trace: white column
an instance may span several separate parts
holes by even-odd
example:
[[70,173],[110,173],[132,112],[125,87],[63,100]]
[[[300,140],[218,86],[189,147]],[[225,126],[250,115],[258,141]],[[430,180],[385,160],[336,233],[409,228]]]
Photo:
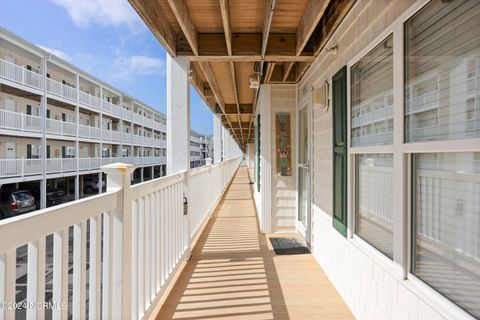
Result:
[[75,146],[76,168],[76,172],[74,182],[74,188],[75,200],[78,200],[80,195],[79,190],[79,129],[80,121],[79,116],[80,118],[79,109],[79,97],[80,89],[79,76],[77,73],[76,78],[76,88],[77,93],[75,110],[76,114],[76,137]]
[[213,117],[213,143],[214,161],[215,163],[223,161],[222,160],[222,127],[221,123],[220,116],[214,114]]
[[41,69],[43,81],[43,95],[41,96],[42,128],[41,150],[42,166],[42,170],[43,176],[40,182],[40,209],[46,208],[46,196],[47,182],[46,177],[47,155],[47,151],[46,153],[47,145],[46,133],[47,121],[47,95],[46,91],[47,85],[47,76],[46,78],[47,70],[47,58],[41,58]]
[[189,63],[187,59],[183,57],[173,58],[167,55],[167,133],[167,174],[172,174],[179,171],[189,169],[190,157],[189,139],[190,125],[189,87],[188,78]]

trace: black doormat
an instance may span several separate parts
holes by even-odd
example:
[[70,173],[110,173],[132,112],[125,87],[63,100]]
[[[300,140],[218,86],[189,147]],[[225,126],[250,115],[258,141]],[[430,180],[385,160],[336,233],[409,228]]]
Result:
[[308,248],[300,241],[296,238],[292,237],[287,238],[285,237],[280,237],[276,238],[269,238],[274,250],[277,255],[282,255],[305,254],[309,254],[310,252]]

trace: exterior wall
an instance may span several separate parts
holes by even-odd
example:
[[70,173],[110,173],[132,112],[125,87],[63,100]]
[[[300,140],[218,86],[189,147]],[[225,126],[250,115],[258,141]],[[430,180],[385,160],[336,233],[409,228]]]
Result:
[[[272,126],[271,131],[271,154],[272,164],[271,168],[272,200],[271,211],[272,217],[272,232],[278,233],[282,232],[286,232],[290,233],[295,232],[296,208],[296,156],[296,94],[296,86],[292,85],[272,85],[271,96],[271,122]],[[291,158],[292,164],[291,168],[292,172],[291,176],[282,177],[277,175],[276,160],[277,154],[275,117],[277,113],[290,113],[290,128]]]
[[11,99],[15,101],[15,112],[22,113],[26,113],[27,109],[26,105],[36,106],[34,107],[40,108],[40,103],[41,102],[30,99],[22,97],[20,97],[10,94],[4,92],[0,92],[0,109],[6,110],[5,104],[7,99]]
[[0,135],[0,159],[6,159],[6,143],[9,142],[15,142],[16,144],[16,157],[21,159],[22,158],[27,158],[27,144],[38,145],[42,144],[40,139],[30,138],[22,138],[7,136]]
[[[333,174],[332,157],[332,108],[319,108],[314,105],[313,109],[312,182],[312,213],[313,227],[312,252],[355,316],[360,319],[471,319],[468,315],[427,285],[416,279],[405,279],[405,272],[400,265],[396,264],[360,239],[351,237],[345,238],[332,227]],[[416,2],[412,0],[393,1],[359,0],[342,23],[327,46],[337,44],[338,52],[336,56],[322,52],[299,84],[298,89],[300,98],[309,88],[320,88],[328,80],[330,91],[329,96],[331,100],[331,80],[333,75],[363,50],[392,23],[403,14],[414,7],[420,7],[425,1],[421,0]],[[353,190],[350,184],[347,190]]]

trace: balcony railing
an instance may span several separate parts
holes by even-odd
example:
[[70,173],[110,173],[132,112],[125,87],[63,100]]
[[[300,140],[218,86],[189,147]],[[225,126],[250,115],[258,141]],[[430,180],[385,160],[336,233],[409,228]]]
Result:
[[393,132],[388,132],[380,133],[362,136],[354,137],[352,137],[352,145],[356,145],[375,144],[384,144],[391,143],[393,140]]
[[100,139],[100,128],[86,125],[79,125],[79,136],[83,138],[96,139]]
[[[102,165],[118,162],[140,165],[162,165],[166,163],[166,159],[165,156],[135,156],[133,157],[80,157],[78,160],[78,171],[82,171],[87,170],[92,171],[99,170]],[[31,175],[43,174],[43,163],[42,159],[23,159],[0,159],[0,178],[21,177],[25,177]],[[72,172],[77,170],[77,158],[48,158],[46,161],[46,174]]]
[[46,132],[52,134],[56,134],[64,136],[76,136],[76,123],[72,122],[60,121],[62,120],[47,119],[47,121]]
[[411,98],[407,105],[407,112],[408,114],[426,111],[434,109],[438,107],[439,97],[439,92],[440,91],[436,90],[431,92],[425,93],[419,96]]
[[[192,171],[186,180],[186,171],[136,185],[130,186],[130,175],[134,168],[121,169],[112,167],[105,167],[108,189],[106,193],[0,221],[0,260],[3,265],[0,280],[3,285],[3,301],[16,301],[17,248],[26,245],[26,264],[17,267],[27,269],[26,292],[22,301],[16,302],[34,303],[38,301],[47,301],[67,308],[52,308],[52,318],[83,318],[88,314],[88,319],[139,319],[150,315],[178,268],[190,255],[190,245],[202,228],[239,165],[240,159],[234,159]],[[26,308],[26,318],[35,318],[44,314],[44,309]],[[2,318],[10,319],[16,317],[14,308],[0,310]],[[47,270],[45,256],[52,256],[51,277],[44,277]],[[188,198],[188,214],[184,214],[184,196]],[[45,286],[51,287],[51,294],[45,294]],[[52,239],[53,245],[49,245],[47,239]]]
[[97,97],[88,93],[84,92],[80,90],[79,97],[79,101],[83,104],[91,107],[95,109],[100,109],[101,102],[100,98]]
[[376,110],[372,112],[366,113],[354,118],[352,116],[352,128],[354,128],[381,121],[394,118],[393,117],[393,106],[391,105]]
[[37,116],[33,116],[22,113],[13,112],[5,110],[0,110],[0,127],[4,129],[16,130],[23,131],[42,132],[42,118]]
[[24,68],[15,64],[2,59],[0,59],[0,77],[4,78],[11,81],[15,82],[41,90],[43,89],[42,75],[31,71]]
[[47,92],[51,93],[64,98],[75,101],[77,100],[77,89],[66,85],[61,83],[61,82],[48,78],[47,79]]
[[122,109],[120,106],[107,101],[102,101],[102,108],[103,112],[109,113],[119,117],[123,116],[122,115]]

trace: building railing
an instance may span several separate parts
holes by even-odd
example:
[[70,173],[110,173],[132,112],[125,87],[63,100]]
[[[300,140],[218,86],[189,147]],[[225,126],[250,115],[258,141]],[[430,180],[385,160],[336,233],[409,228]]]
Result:
[[91,107],[95,109],[100,109],[101,102],[100,98],[80,90],[79,95],[79,102],[83,104]]
[[4,78],[11,81],[15,82],[41,90],[43,89],[43,85],[42,76],[39,74],[26,69],[23,67],[7,61],[0,58],[0,77]]
[[418,96],[412,97],[407,103],[407,114],[417,113],[430,110],[438,107],[439,97],[439,90],[428,92]]
[[47,119],[46,128],[46,132],[50,134],[57,134],[63,136],[76,136],[76,123],[52,119]]
[[393,105],[389,105],[371,112],[363,114],[359,116],[354,118],[352,116],[352,128],[354,128],[381,121],[389,119],[393,119]]
[[68,86],[50,78],[47,78],[47,92],[60,96],[69,100],[77,101],[77,89],[73,87]]
[[109,113],[119,117],[123,116],[122,115],[122,107],[120,106],[107,101],[102,101],[102,108],[103,112]]
[[4,129],[16,130],[23,131],[42,132],[42,118],[37,116],[33,116],[22,113],[15,112],[4,110],[0,110],[0,127]]
[[[179,267],[190,255],[192,242],[198,234],[241,162],[238,158],[192,171],[187,179],[187,171],[131,186],[130,179],[134,167],[114,165],[102,167],[107,176],[107,193],[98,195],[0,221],[0,251],[2,294],[3,301],[16,301],[17,248],[27,245],[27,276],[25,303],[34,303],[38,301],[47,301],[67,308],[53,308],[52,319],[83,318],[88,314],[88,319],[140,319],[149,317]],[[52,277],[47,280],[52,289],[52,295],[45,295],[46,277],[46,257],[47,253],[53,255]],[[27,308],[27,318],[42,317],[45,311],[41,308]],[[3,308],[1,317],[8,319],[15,317],[15,309]],[[188,198],[188,215],[184,210],[184,197]],[[47,237],[52,237],[53,245],[47,245]]]
[[79,125],[79,136],[83,138],[96,139],[100,139],[101,134],[100,133],[100,128],[87,125]]
[[386,132],[380,133],[376,133],[368,135],[353,137],[352,138],[352,145],[356,145],[375,144],[384,144],[391,143],[392,139],[393,139],[393,135],[392,131],[388,131]]
[[[136,156],[132,157],[78,157],[78,171],[90,170],[89,171],[99,170],[102,165],[118,162],[122,162],[139,165],[162,165],[166,163],[166,156]],[[43,173],[42,159],[31,159],[22,158],[18,159],[0,159],[0,178],[21,177],[25,177],[31,175],[38,175]],[[76,158],[46,158],[46,174],[71,172],[77,170]]]

